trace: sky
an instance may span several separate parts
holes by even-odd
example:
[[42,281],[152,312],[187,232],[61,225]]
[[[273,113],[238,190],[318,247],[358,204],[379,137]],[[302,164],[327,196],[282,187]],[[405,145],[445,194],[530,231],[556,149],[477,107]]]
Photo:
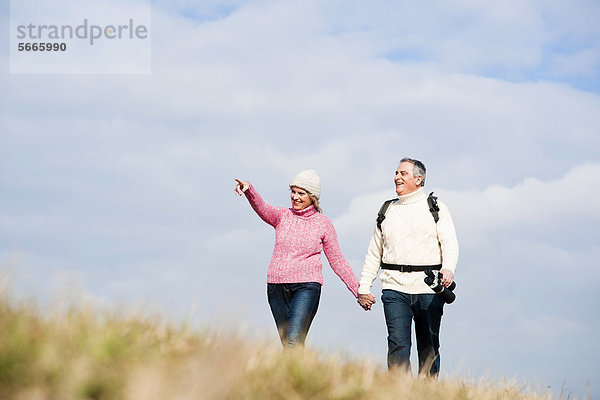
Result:
[[[99,62],[112,73],[11,73],[11,40],[0,40],[0,232],[0,270],[18,298],[35,298],[44,308],[60,298],[112,307],[155,309],[177,322],[188,318],[198,327],[239,330],[277,343],[276,330],[266,300],[266,273],[274,243],[274,230],[255,215],[245,199],[233,195],[234,178],[250,180],[268,203],[289,207],[288,181],[300,170],[314,167],[322,179],[321,207],[335,225],[342,251],[358,277],[380,203],[395,196],[393,176],[399,160],[406,156],[422,160],[428,169],[426,191],[434,191],[452,212],[460,246],[455,303],[445,307],[441,333],[441,379],[511,379],[552,393],[600,399],[600,316],[599,271],[600,121],[600,2],[591,0],[482,2],[465,0],[423,2],[337,0],[229,1],[153,0],[151,6],[151,69],[142,73],[122,73],[121,61],[108,53]],[[365,313],[322,256],[325,281],[319,310],[309,333],[308,346],[386,364],[386,332],[381,302]],[[0,22],[9,33],[11,16],[9,2],[1,3]],[[104,0],[110,17],[133,1]],[[74,5],[62,0],[63,7],[45,11],[58,14]],[[379,301],[379,279],[372,290]]]

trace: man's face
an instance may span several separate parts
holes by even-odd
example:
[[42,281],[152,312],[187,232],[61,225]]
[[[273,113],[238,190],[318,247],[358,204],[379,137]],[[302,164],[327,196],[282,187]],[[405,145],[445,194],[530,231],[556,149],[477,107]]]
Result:
[[397,168],[394,180],[396,187],[396,193],[399,195],[405,195],[413,192],[419,189],[422,181],[421,175],[415,178],[413,172],[414,167],[412,163],[404,161]]

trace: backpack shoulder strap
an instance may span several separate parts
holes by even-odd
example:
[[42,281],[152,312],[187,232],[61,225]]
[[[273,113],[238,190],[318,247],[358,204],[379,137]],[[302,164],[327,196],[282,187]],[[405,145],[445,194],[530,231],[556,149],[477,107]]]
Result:
[[392,199],[384,202],[381,207],[378,213],[377,220],[377,226],[380,231],[381,231],[381,225],[383,221],[385,218],[385,214],[391,203],[392,203],[398,200],[399,199]]
[[[435,223],[437,223],[439,219],[439,207],[437,203],[438,197],[432,195],[435,192],[431,192],[427,199],[429,209],[434,219]],[[378,213],[377,220],[377,227],[381,232],[381,225],[385,218],[385,213],[386,215],[387,210],[392,203],[398,200],[397,197],[396,199],[386,200],[382,205]]]
[[431,213],[434,219],[435,223],[437,223],[439,219],[439,215],[438,214],[440,209],[437,203],[437,197],[432,195],[435,192],[431,192],[428,197],[427,200],[429,206],[429,210]]

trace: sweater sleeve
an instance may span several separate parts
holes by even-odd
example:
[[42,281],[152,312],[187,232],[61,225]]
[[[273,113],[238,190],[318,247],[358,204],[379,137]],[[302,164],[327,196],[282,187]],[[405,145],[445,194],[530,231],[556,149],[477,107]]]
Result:
[[359,282],[356,276],[341,252],[338,241],[336,231],[331,222],[327,219],[326,231],[323,240],[323,250],[328,261],[333,271],[337,274],[352,293],[357,298],[358,292]]
[[441,246],[442,260],[442,268],[450,270],[454,273],[456,271],[459,252],[458,242],[453,222],[448,208],[443,203],[439,203],[440,209],[439,220],[437,224],[438,232],[438,240]]
[[359,294],[369,294],[373,283],[376,277],[380,267],[383,251],[383,235],[377,226],[375,226],[373,234],[369,244],[361,276],[359,291]]
[[251,206],[260,218],[267,223],[273,227],[277,226],[281,218],[282,212],[285,209],[272,206],[266,203],[259,194],[254,187],[250,184],[249,188],[244,193],[249,202]]

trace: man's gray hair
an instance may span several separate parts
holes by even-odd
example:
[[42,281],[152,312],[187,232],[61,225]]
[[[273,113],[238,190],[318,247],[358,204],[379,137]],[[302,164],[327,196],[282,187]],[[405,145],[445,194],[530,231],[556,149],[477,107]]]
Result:
[[413,164],[413,175],[416,179],[419,175],[420,176],[422,177],[421,186],[425,186],[426,174],[426,167],[421,161],[406,157],[400,160],[400,164],[404,162],[408,162]]

